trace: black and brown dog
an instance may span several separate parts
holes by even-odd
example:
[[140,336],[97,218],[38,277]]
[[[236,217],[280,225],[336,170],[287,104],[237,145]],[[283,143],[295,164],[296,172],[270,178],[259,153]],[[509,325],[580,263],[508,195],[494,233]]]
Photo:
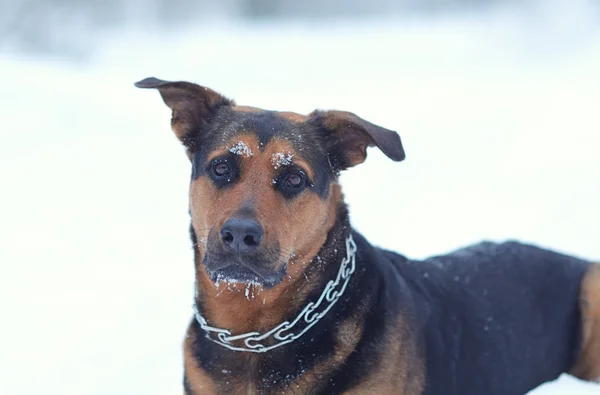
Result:
[[192,167],[190,194],[191,234],[194,248],[197,289],[196,312],[185,341],[185,394],[337,394],[522,395],[566,371],[584,380],[600,380],[600,265],[520,243],[483,243],[419,262],[372,246],[351,228],[338,179],[339,172],[365,161],[368,146],[375,146],[396,162],[406,157],[398,134],[368,122],[351,113],[339,111],[316,111],[307,116],[242,106],[205,87],[187,82],[168,82],[149,77],[135,85],[141,88],[156,88],[172,111],[171,127],[186,148]]

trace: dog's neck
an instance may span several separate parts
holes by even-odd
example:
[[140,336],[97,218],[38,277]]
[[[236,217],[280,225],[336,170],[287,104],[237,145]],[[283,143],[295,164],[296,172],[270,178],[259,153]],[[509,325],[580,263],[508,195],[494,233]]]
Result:
[[[328,383],[328,377],[338,370],[362,339],[364,317],[373,310],[379,287],[378,277],[372,277],[360,263],[360,257],[369,253],[369,247],[351,230],[345,205],[339,205],[335,222],[311,260],[300,280],[290,285],[278,300],[263,304],[259,297],[248,301],[242,292],[245,310],[237,307],[240,301],[232,296],[230,300],[213,298],[221,304],[220,308],[221,316],[208,314],[207,303],[212,300],[200,290],[197,302],[209,325],[229,330],[234,336],[252,331],[264,333],[284,321],[291,321],[311,302],[316,302],[322,294],[328,282],[335,279],[347,252],[346,243],[348,235],[352,235],[355,240],[354,271],[343,295],[317,323],[294,341],[261,353],[233,351],[216,343],[201,326],[198,320],[193,320],[186,337],[185,353],[186,384],[192,389],[194,380],[215,389],[213,393],[260,393],[271,394],[280,393],[279,388],[293,388],[300,393],[313,393]],[[318,355],[328,355],[331,359],[330,369],[322,372],[318,367]],[[238,323],[238,327],[226,327],[214,322],[215,317],[230,321],[234,325]],[[301,321],[302,328],[293,332],[298,333],[309,325]],[[206,387],[200,386],[197,393],[206,393]],[[241,320],[235,321],[236,314],[244,314]],[[273,344],[265,340],[262,345],[268,347]],[[197,268],[203,269],[201,261],[197,261]],[[237,341],[236,347],[244,346]],[[239,325],[247,321],[251,324]]]
[[264,332],[293,317],[310,301],[319,297],[327,282],[335,278],[346,252],[345,240],[351,230],[345,205],[340,205],[336,211],[335,222],[326,236],[308,256],[300,256],[304,261],[290,262],[290,265],[304,265],[302,273],[294,278],[286,277],[282,283],[266,291],[260,286],[241,284],[214,284],[205,274],[202,254],[196,245],[195,256],[196,280],[198,284],[198,291],[196,303],[209,325],[229,330],[234,335],[255,331]]

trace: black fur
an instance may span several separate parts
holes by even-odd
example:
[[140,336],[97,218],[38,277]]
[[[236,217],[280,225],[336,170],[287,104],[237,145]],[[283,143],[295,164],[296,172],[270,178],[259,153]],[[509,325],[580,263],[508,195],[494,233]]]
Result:
[[427,385],[425,394],[484,394],[521,395],[548,381],[553,380],[573,367],[580,341],[579,285],[589,266],[588,262],[532,246],[511,242],[500,244],[486,242],[462,249],[448,255],[429,259],[423,262],[408,261],[392,253],[387,253],[388,259],[395,263],[401,276],[412,280],[417,298],[416,308],[420,311],[421,329],[426,335],[427,355]]

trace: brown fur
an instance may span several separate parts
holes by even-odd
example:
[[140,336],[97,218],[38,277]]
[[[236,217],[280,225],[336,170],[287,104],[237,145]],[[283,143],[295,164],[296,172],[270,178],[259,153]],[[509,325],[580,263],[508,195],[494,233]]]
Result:
[[[308,118],[307,116],[293,112],[285,111],[277,112],[278,116],[279,116],[292,122],[300,123],[301,122],[305,122]],[[266,110],[258,108],[258,107],[236,105],[234,108],[235,111],[246,112],[261,112]]]
[[[190,190],[192,223],[199,240],[207,240],[211,228],[219,229],[225,221],[245,206],[252,206],[257,214],[257,220],[265,226],[264,244],[279,240],[282,258],[289,257],[293,251],[295,256],[289,260],[289,264],[284,281],[269,290],[254,285],[249,291],[260,303],[249,302],[244,292],[244,287],[228,289],[226,285],[217,286],[202,268],[197,268],[197,279],[200,285],[201,296],[208,320],[216,326],[230,328],[236,333],[269,328],[279,323],[288,310],[302,302],[296,296],[307,294],[306,279],[303,274],[307,265],[318,252],[335,220],[335,210],[341,197],[338,187],[325,201],[314,194],[305,194],[289,203],[272,188],[267,188],[275,170],[272,160],[274,154],[282,152],[295,154],[291,145],[285,141],[273,139],[261,151],[256,135],[247,134],[225,144],[230,147],[240,141],[252,149],[253,155],[242,157],[243,180],[224,192],[220,191],[208,180],[202,177],[193,182]],[[200,255],[204,253],[203,243],[199,242]],[[208,157],[218,156],[221,152],[215,152]],[[310,169],[305,165],[305,169],[310,178]],[[295,164],[302,166],[302,162],[296,159]],[[318,220],[306,222],[306,217]],[[225,304],[228,308],[222,309]]]
[[304,122],[308,119],[307,116],[292,112],[278,112],[279,116],[288,120],[292,122],[295,122],[299,123]]
[[318,362],[315,366],[289,385],[290,391],[283,393],[287,395],[302,394],[307,394],[316,392],[324,385],[324,380],[342,366],[350,355],[356,348],[362,334],[364,323],[363,317],[353,317],[340,323],[337,328],[338,329],[334,352],[326,358]]
[[583,338],[581,350],[575,367],[571,370],[571,374],[581,379],[593,381],[600,381],[600,264],[594,264],[589,269],[581,285],[580,298],[580,306],[582,314],[582,325],[583,329],[582,338]]
[[[327,113],[323,120],[324,127],[329,130],[336,130],[345,132],[346,139],[359,141],[362,139],[350,135],[359,135],[358,128],[354,127],[354,123],[352,117],[355,115],[342,111],[331,110],[327,112]],[[354,144],[348,147],[344,150],[349,164],[349,166],[355,166],[364,162],[367,155],[366,151],[368,144],[366,140],[363,144]]]
[[[305,303],[309,293],[312,291],[317,283],[316,277],[320,276],[319,267],[314,268],[313,272],[308,271],[306,267],[311,260],[315,257],[324,243],[326,238],[326,233],[320,237],[319,242],[305,249],[303,253],[297,254],[297,257],[288,270],[293,271],[295,277],[307,279],[303,283],[301,287],[297,287],[294,293],[290,306],[292,310],[296,310]],[[341,187],[337,184],[333,184],[331,190],[331,194],[329,202],[328,212],[329,218],[326,226],[329,230],[332,227],[335,220],[335,210],[342,203],[343,197]]]
[[[402,319],[398,319],[398,325],[390,329],[388,339],[382,347],[385,351],[384,356],[378,364],[379,368],[375,374],[365,379],[360,385],[344,393],[348,395],[364,395],[376,393],[381,394],[401,393],[405,395],[416,395],[421,393],[423,388],[423,378],[421,366],[416,370],[409,370],[408,361],[413,359],[402,338],[405,331]],[[324,380],[344,365],[347,359],[355,350],[361,337],[365,322],[363,316],[350,318],[338,324],[334,352],[326,358],[320,361],[310,370],[288,385],[289,390],[281,391],[282,395],[308,394],[319,390],[325,384]],[[242,379],[232,377],[231,382],[227,383],[225,388],[219,388],[197,363],[192,353],[195,336],[194,332],[189,329],[184,344],[185,367],[188,384],[194,394],[215,395],[224,392],[234,394],[258,394],[255,382],[246,382]],[[246,358],[249,365],[254,364],[260,356],[243,354],[239,358]],[[398,375],[398,367],[402,368]]]
[[[160,89],[161,94],[165,102],[172,110],[171,126],[175,134],[180,141],[185,142],[186,137],[190,134],[201,118],[205,118],[207,109],[215,106],[219,103],[229,103],[234,104],[234,102],[226,99],[216,92],[208,88],[200,87],[193,84],[183,83],[184,86],[166,86]],[[182,101],[181,94],[184,89],[186,93],[186,99]]]
[[399,316],[395,324],[389,327],[385,342],[382,347],[383,355],[377,362],[377,367],[372,375],[365,377],[363,381],[344,395],[396,394],[409,395],[417,395],[422,394],[424,387],[424,363],[418,355],[414,343],[410,338],[409,331],[403,316]]
[[188,384],[193,394],[216,395],[217,393],[215,384],[205,371],[199,367],[196,359],[193,354],[193,345],[195,341],[195,334],[191,327],[188,329],[184,344],[184,367]]
[[[184,365],[187,382],[192,394],[197,395],[217,395],[221,394],[244,395],[257,395],[258,393],[256,386],[255,380],[247,380],[247,377],[238,377],[232,376],[231,379],[221,383],[213,381],[203,368],[199,367],[197,361],[193,354],[194,344],[196,340],[194,331],[190,325],[184,343]],[[239,355],[239,359],[245,359],[247,368],[249,372],[253,372],[259,356],[252,354]]]
[[260,112],[265,110],[258,108],[250,106],[236,105],[234,108],[234,110],[242,112]]

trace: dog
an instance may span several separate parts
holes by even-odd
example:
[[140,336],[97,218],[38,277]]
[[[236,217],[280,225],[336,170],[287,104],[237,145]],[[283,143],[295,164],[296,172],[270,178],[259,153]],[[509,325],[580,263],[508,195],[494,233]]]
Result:
[[196,287],[193,317],[184,342],[184,388],[186,395],[238,394],[283,394],[522,395],[566,372],[589,381],[600,379],[600,264],[517,242],[494,243],[484,242],[420,262],[373,246],[351,226],[338,178],[341,172],[365,161],[368,147],[376,147],[393,161],[402,161],[406,155],[399,135],[345,111],[315,111],[308,115],[241,106],[211,89],[188,82],[169,82],[150,77],[136,83],[136,87],[157,89],[172,113],[171,128],[182,143],[191,162],[190,211]]

